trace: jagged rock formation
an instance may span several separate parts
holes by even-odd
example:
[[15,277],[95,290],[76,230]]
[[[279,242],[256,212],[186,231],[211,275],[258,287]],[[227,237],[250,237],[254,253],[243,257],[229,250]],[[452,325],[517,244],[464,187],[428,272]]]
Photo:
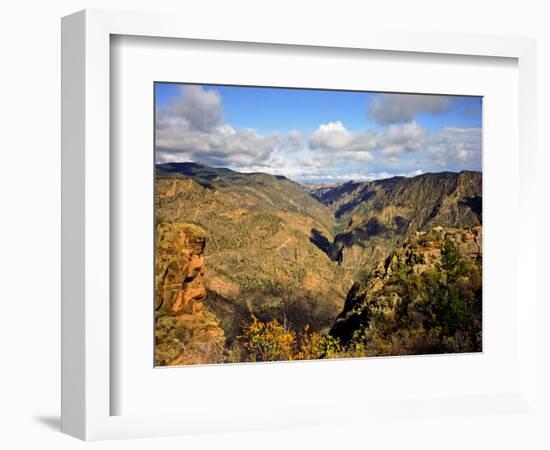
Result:
[[458,229],[436,226],[429,232],[415,232],[414,236],[409,239],[386,260],[373,275],[373,278],[387,277],[404,267],[409,267],[414,273],[419,274],[437,267],[441,262],[443,245],[445,241],[449,241],[456,245],[461,257],[470,262],[479,262],[482,258],[482,230],[481,226],[468,229]]
[[[389,346],[388,354],[427,353],[444,351],[447,346],[455,345],[447,350],[459,351],[481,351],[481,288],[482,230],[480,226],[467,229],[456,229],[437,226],[428,232],[417,232],[408,239],[364,279],[356,282],[348,293],[343,309],[329,333],[346,344],[361,334],[367,334],[373,346],[373,354],[384,354],[384,345]],[[398,351],[392,346],[399,342]],[[406,340],[410,348],[401,342]]]
[[177,223],[171,224],[164,223],[157,226],[156,278],[156,337],[155,360],[156,365],[181,365],[215,363],[222,362],[225,342],[224,334],[215,315],[205,308],[207,294],[204,283],[204,252],[206,241],[204,230],[194,225]]

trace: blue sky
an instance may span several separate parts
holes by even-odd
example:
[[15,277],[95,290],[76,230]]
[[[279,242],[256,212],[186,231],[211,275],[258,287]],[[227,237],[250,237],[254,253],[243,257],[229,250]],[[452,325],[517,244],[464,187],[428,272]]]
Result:
[[481,170],[481,151],[482,99],[478,97],[396,94],[338,91],[157,83],[155,87],[157,115],[156,132],[156,158],[157,162],[180,161],[193,161],[247,172],[258,171],[284,175],[301,182],[327,182],[383,178],[398,175],[414,175],[426,172],[472,170]]

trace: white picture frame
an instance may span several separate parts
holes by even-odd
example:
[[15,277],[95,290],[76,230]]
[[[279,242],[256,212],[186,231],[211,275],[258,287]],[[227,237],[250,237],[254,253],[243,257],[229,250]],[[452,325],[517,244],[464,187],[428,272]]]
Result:
[[[110,336],[117,325],[111,319],[110,302],[111,288],[110,271],[111,241],[110,186],[116,174],[110,169],[110,66],[111,62],[110,41],[112,35],[170,38],[263,44],[279,44],[332,49],[364,49],[380,51],[509,58],[517,60],[519,81],[518,115],[519,157],[518,211],[522,218],[521,226],[525,230],[536,229],[534,185],[529,178],[535,167],[535,98],[535,43],[533,39],[425,33],[398,33],[372,29],[359,35],[352,32],[329,35],[311,30],[282,30],[258,22],[236,29],[229,24],[209,27],[191,17],[176,17],[169,15],[87,10],[63,18],[62,25],[62,378],[62,429],[65,433],[87,440],[157,436],[215,431],[227,431],[331,423],[380,415],[396,421],[391,411],[396,402],[346,402],[329,407],[305,404],[300,407],[279,405],[270,412],[241,412],[231,419],[227,418],[228,411],[221,407],[218,413],[191,414],[187,411],[170,414],[112,415],[111,399],[113,386],[110,370],[112,359]],[[443,416],[493,414],[506,410],[521,414],[536,414],[540,407],[536,401],[536,297],[533,265],[536,260],[536,235],[526,231],[517,250],[518,278],[525,287],[518,312],[519,376],[514,390],[490,395],[474,395],[462,398],[400,399],[412,416],[421,411]],[[274,366],[263,366],[262,373],[268,377]],[[236,420],[240,413],[246,420]]]

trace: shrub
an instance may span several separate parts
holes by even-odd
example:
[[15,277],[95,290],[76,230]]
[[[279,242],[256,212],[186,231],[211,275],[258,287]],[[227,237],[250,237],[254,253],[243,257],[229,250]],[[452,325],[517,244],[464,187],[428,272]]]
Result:
[[309,326],[305,325],[303,333],[298,336],[299,349],[295,356],[295,359],[304,360],[311,360],[325,358],[335,358],[342,350],[339,340],[329,335],[321,335],[315,332],[309,332]]
[[277,320],[273,320],[267,323],[260,321],[253,315],[251,322],[243,326],[243,334],[237,337],[242,343],[247,353],[249,361],[271,361],[292,360],[295,352],[296,336],[294,332],[285,329]]
[[236,337],[243,351],[233,348],[230,353],[229,362],[236,362],[237,357],[242,361],[277,361],[310,360],[341,357],[344,350],[341,346],[339,340],[331,336],[309,331],[309,325],[304,326],[303,330],[299,332],[289,330],[275,319],[268,322],[260,321],[251,313],[251,320],[242,326],[242,335]]

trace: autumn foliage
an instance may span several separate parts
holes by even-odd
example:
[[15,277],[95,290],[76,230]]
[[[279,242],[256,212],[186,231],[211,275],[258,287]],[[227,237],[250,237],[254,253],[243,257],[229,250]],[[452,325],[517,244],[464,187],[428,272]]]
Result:
[[338,340],[329,335],[322,335],[316,332],[310,332],[307,324],[301,332],[292,331],[274,319],[266,323],[259,320],[252,315],[251,321],[243,325],[243,334],[237,337],[244,350],[244,359],[251,362],[262,361],[283,361],[319,359],[329,357],[336,357],[342,350]]

